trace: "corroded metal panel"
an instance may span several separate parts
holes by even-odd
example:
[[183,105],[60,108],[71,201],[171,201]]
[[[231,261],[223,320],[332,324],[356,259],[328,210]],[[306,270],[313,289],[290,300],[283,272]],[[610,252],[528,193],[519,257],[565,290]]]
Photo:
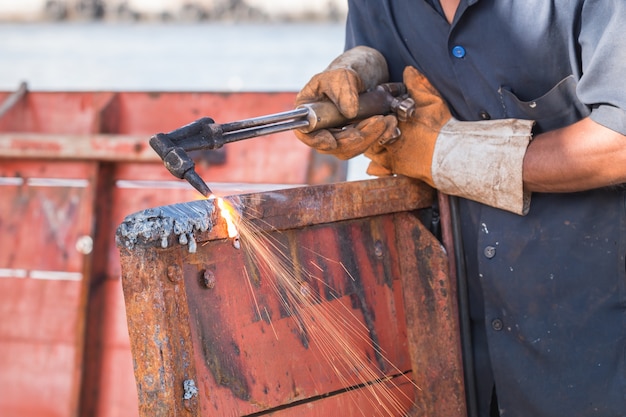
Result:
[[[441,245],[430,235],[413,212],[430,205],[433,191],[401,177],[375,180],[286,190],[240,196],[234,199],[245,220],[261,231],[262,237],[285,253],[293,279],[305,294],[315,294],[315,303],[302,307],[316,313],[333,310],[349,328],[364,328],[364,336],[350,341],[353,354],[367,359],[363,364],[384,379],[356,382],[336,372],[342,351],[327,350],[337,341],[312,331],[315,325],[302,319],[309,312],[291,308],[285,281],[281,281],[254,256],[244,234],[238,250],[225,235],[223,224],[211,202],[202,201],[173,205],[128,217],[116,232],[121,253],[122,274],[141,415],[193,415],[244,416],[270,412],[280,416],[317,416],[335,414],[339,408],[343,416],[378,415],[402,415],[400,409],[387,408],[393,397],[402,408],[430,409],[432,416],[463,416],[456,399],[464,397],[454,324],[454,297],[446,275],[447,261]],[[379,402],[373,399],[372,386],[389,384],[390,392]],[[455,381],[439,385],[427,379],[438,375]],[[444,395],[455,403],[454,407],[435,405]],[[405,300],[407,296],[413,316],[405,320]],[[170,220],[180,225],[179,233],[166,226]],[[440,328],[436,327],[449,319],[453,322]],[[408,381],[411,376],[422,391]],[[416,368],[436,358],[435,363]],[[406,323],[422,330],[407,329]],[[428,313],[413,311],[425,307]],[[421,385],[428,381],[428,392]],[[438,330],[429,334],[424,329]]]
[[398,219],[398,232],[397,237],[401,259],[397,260],[402,272],[404,305],[408,332],[408,343],[412,356],[415,382],[421,389],[416,392],[416,407],[419,411],[418,415],[437,416],[455,416],[462,417],[466,415],[464,380],[457,301],[457,285],[448,273],[449,260],[442,247],[428,231],[418,225],[410,217],[404,216]]

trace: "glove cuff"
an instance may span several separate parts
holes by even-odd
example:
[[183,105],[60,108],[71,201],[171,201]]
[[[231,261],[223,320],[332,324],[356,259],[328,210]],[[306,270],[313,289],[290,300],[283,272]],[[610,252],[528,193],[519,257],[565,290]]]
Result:
[[523,159],[527,148],[532,138],[533,121],[513,119],[471,122],[461,122],[452,118],[443,126],[436,140],[431,169],[433,181],[436,188],[445,193],[462,197],[521,215],[527,214],[530,206],[530,192],[525,191],[523,185]]
[[379,84],[387,82],[389,78],[388,67],[384,56],[378,51],[370,47],[362,46],[357,46],[346,51],[332,61],[329,65],[326,70],[341,69],[350,69],[357,73],[362,83],[362,91],[367,91],[373,89]]

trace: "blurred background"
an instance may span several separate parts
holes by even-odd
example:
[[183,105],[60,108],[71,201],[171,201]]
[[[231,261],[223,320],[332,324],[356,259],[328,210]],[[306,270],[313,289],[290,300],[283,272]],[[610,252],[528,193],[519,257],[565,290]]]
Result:
[[96,89],[197,91],[202,90],[227,91],[298,91],[310,76],[324,68],[343,48],[343,24],[346,12],[344,0],[288,1],[284,0],[36,0],[0,0],[0,89],[15,89],[20,81],[27,81],[31,89],[58,90]]
[[[83,416],[113,417],[139,415],[114,232],[125,216],[144,209],[197,199],[198,195],[187,184],[172,177],[146,143],[152,134],[174,129],[206,115],[221,123],[292,109],[296,91],[343,50],[346,1],[331,0],[0,0],[0,417]],[[225,146],[221,151],[199,156],[197,170],[216,192],[226,195],[289,186],[364,178],[365,161],[358,158],[347,165],[315,155],[289,132]]]

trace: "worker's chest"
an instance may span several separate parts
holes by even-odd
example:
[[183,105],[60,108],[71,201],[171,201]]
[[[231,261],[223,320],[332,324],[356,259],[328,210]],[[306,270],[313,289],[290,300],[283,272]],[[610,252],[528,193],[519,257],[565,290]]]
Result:
[[540,132],[570,124],[588,115],[589,111],[577,98],[575,89],[582,70],[575,56],[577,35],[575,8],[571,4],[565,7],[541,0],[498,2],[494,0],[482,0],[469,7],[462,3],[456,20],[451,27],[429,3],[400,1],[389,2],[387,11],[394,24],[395,36],[401,41],[397,50],[387,52],[392,75],[398,74],[407,65],[414,65],[424,73],[447,100],[457,117],[464,120],[478,120],[508,118],[536,119]]

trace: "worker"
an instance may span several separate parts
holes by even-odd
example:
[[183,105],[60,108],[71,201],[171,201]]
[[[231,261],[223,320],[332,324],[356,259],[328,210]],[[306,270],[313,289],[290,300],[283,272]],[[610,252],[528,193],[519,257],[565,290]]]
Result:
[[367,172],[374,175],[402,175],[420,179],[442,192],[459,197],[462,239],[468,278],[478,415],[516,417],[626,416],[626,187],[626,65],[626,41],[622,29],[626,23],[625,0],[377,0],[350,0],[346,29],[346,50],[327,69],[312,77],[296,97],[298,103],[330,99],[347,118],[356,115],[356,95],[383,80],[403,81],[416,104],[416,114],[403,123],[392,116],[376,116],[340,129],[297,135],[303,143],[346,160],[363,152],[371,160]]

